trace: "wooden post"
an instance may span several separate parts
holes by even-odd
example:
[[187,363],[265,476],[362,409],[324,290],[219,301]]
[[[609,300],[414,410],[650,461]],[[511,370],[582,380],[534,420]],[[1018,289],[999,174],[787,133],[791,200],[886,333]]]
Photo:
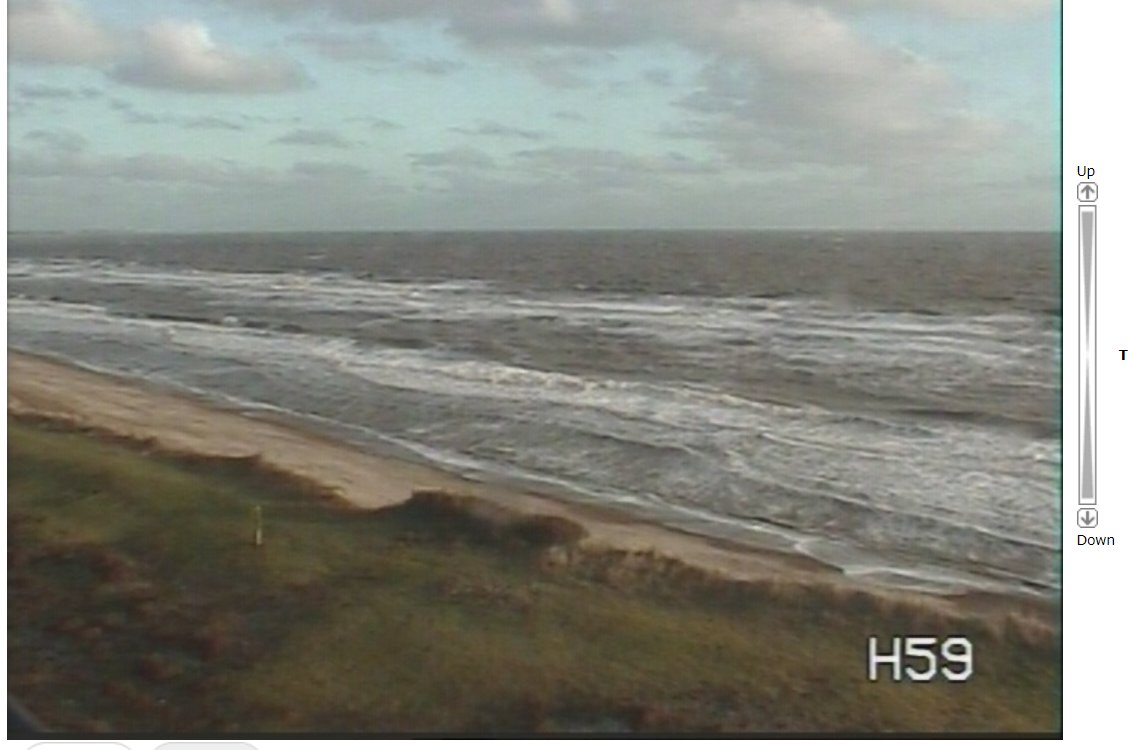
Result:
[[262,515],[262,509],[261,505],[256,505],[254,508],[254,519],[255,523],[254,536],[254,545],[257,547],[262,546],[263,540]]

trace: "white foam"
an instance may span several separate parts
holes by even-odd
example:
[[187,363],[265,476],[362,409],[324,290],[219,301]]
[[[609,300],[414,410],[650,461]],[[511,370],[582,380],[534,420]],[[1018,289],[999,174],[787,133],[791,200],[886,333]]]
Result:
[[[71,278],[85,282],[207,292],[226,325],[120,317],[100,306],[9,298],[10,334],[147,344],[193,357],[212,358],[282,379],[301,374],[347,389],[352,378],[378,388],[446,398],[455,427],[464,412],[492,414],[500,422],[527,415],[578,434],[613,437],[659,448],[683,448],[687,479],[674,462],[654,467],[656,486],[697,488],[718,476],[732,485],[724,499],[702,496],[671,497],[662,512],[688,523],[725,525],[731,529],[779,534],[778,529],[740,519],[740,488],[764,488],[757,514],[785,518],[797,513],[774,497],[803,497],[865,509],[879,515],[865,533],[897,535],[896,524],[931,519],[958,533],[994,534],[1002,541],[1045,546],[1057,535],[1045,520],[1055,508],[1060,450],[1053,441],[1039,441],[983,426],[935,421],[923,427],[910,418],[843,420],[843,413],[812,406],[783,406],[716,390],[706,385],[563,373],[435,351],[361,345],[348,339],[244,328],[229,306],[251,302],[260,309],[339,310],[450,322],[552,317],[561,325],[607,327],[705,353],[730,352],[717,342],[730,338],[748,339],[755,356],[813,368],[823,377],[913,394],[956,391],[965,383],[996,378],[1042,386],[1037,351],[1054,347],[1054,331],[1038,331],[1039,321],[1023,315],[951,316],[859,312],[809,300],[754,300],[660,296],[646,300],[618,295],[543,294],[518,299],[482,281],[406,282],[368,280],[341,274],[216,273],[103,262],[9,260],[9,272],[22,279]],[[427,459],[469,471],[493,471],[587,491],[658,507],[640,491],[617,490],[613,456],[601,468],[589,453],[546,463],[554,471],[538,471],[534,460],[559,449],[552,445],[520,445],[512,465],[382,434]],[[857,575],[901,575],[903,571],[879,564],[855,569]],[[935,546],[961,543],[955,538],[925,540]],[[902,368],[900,380],[882,373],[890,367]]]

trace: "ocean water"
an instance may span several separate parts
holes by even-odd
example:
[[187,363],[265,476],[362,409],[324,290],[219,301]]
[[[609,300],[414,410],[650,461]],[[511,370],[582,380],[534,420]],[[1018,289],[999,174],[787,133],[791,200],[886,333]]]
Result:
[[247,410],[275,411],[370,449],[436,463],[465,475],[508,480],[592,503],[627,507],[645,518],[700,533],[804,552],[866,580],[933,590],[985,589],[1053,594],[1060,590],[1061,374],[1060,235],[1032,233],[562,232],[464,233],[8,236],[9,345],[181,389]]

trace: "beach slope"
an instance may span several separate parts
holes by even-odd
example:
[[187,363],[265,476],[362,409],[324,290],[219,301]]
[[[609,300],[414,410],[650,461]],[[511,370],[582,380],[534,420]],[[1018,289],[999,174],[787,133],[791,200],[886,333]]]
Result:
[[498,484],[484,485],[426,465],[380,456],[316,434],[297,425],[260,414],[250,415],[134,382],[61,364],[41,357],[9,352],[8,412],[48,416],[122,436],[150,440],[168,451],[220,457],[257,456],[264,463],[329,489],[346,502],[361,508],[380,508],[405,501],[417,488],[436,488],[459,494],[483,494],[517,512],[559,516],[582,524],[588,531],[587,543],[631,550],[655,550],[736,578],[758,579],[766,576],[815,577],[836,572],[831,567],[802,556],[724,543],[642,522],[623,512],[573,503]]

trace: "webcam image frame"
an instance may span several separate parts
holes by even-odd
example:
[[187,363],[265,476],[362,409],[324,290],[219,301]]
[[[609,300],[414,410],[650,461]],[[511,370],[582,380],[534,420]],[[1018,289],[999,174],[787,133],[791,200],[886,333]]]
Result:
[[[21,0],[8,5],[8,654],[10,738],[510,736],[903,736],[1062,737],[1062,419],[1061,6],[1053,0],[982,4],[952,0],[484,0],[480,2],[213,0],[145,5],[109,0]],[[1106,539],[1093,509],[1078,538]]]

